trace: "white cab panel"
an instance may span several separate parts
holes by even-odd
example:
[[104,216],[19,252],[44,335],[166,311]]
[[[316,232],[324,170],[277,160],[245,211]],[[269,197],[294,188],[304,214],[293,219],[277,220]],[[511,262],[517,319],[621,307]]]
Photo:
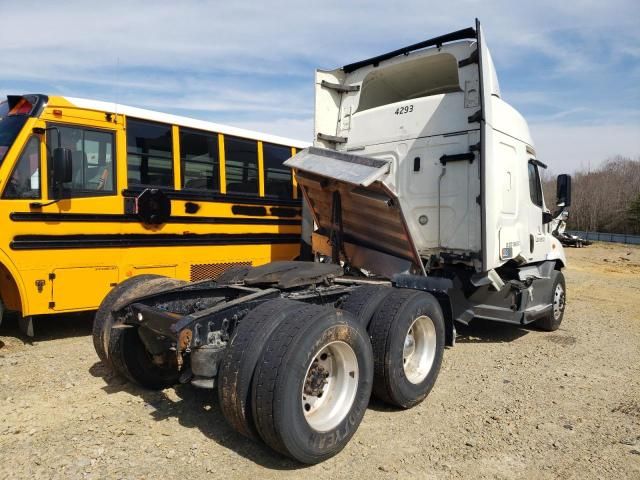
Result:
[[[542,222],[542,214],[546,207],[540,198],[535,205],[531,188],[539,188],[539,180],[530,180],[530,160],[535,159],[535,152],[527,123],[521,115],[501,98],[499,83],[490,53],[478,23],[476,39],[459,39],[451,43],[389,56],[360,64],[356,67],[316,72],[316,146],[335,151],[388,162],[388,173],[376,177],[370,188],[394,194],[401,209],[400,216],[410,237],[407,241],[425,261],[433,256],[465,263],[479,270],[490,271],[509,261],[525,264],[545,260],[552,248],[550,231]],[[339,181],[349,175],[329,172],[321,175]],[[354,227],[363,224],[346,218],[341,221]],[[313,192],[320,203],[321,189]],[[388,243],[392,241],[391,231],[387,229]],[[342,193],[349,188],[340,186]],[[321,202],[328,208],[330,202]]]

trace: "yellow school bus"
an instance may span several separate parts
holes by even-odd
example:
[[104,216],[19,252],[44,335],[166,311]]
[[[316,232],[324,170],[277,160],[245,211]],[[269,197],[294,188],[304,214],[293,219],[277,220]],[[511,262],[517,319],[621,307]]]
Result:
[[17,311],[24,320],[39,315],[96,309],[112,287],[133,275],[158,274],[186,280],[214,279],[231,266],[267,263],[274,260],[294,259],[299,253],[301,203],[295,181],[283,162],[306,144],[302,142],[192,119],[104,102],[47,95],[19,95],[0,100],[0,320],[4,311]]

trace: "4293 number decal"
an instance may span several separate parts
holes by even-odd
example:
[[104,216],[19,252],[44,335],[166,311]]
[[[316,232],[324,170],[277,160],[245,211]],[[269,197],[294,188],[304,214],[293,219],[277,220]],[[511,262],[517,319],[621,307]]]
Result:
[[400,115],[409,113],[413,111],[414,107],[413,105],[409,105],[407,106],[403,106],[396,109],[395,112],[396,115]]

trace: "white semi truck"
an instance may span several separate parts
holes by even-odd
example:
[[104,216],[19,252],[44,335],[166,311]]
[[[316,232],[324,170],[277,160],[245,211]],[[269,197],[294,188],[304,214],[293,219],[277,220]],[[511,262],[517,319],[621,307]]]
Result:
[[[560,244],[551,234],[549,223],[553,216],[545,206],[538,170],[545,165],[537,159],[526,121],[501,98],[496,73],[478,21],[474,26],[331,71],[316,72],[315,143],[286,162],[294,170],[304,198],[305,221],[301,256],[312,256],[311,261],[281,262],[226,272],[220,279],[187,284],[160,277],[135,277],[122,283],[106,298],[96,316],[94,339],[104,361],[120,374],[148,388],[164,388],[180,382],[217,390],[221,411],[235,430],[303,463],[317,463],[340,452],[357,429],[372,394],[399,408],[410,408],[423,401],[437,380],[445,345],[455,344],[455,324],[485,319],[520,325],[534,323],[544,330],[557,330],[564,315],[566,286],[561,270],[567,264]],[[559,209],[570,204],[570,177],[562,174],[558,180]]]

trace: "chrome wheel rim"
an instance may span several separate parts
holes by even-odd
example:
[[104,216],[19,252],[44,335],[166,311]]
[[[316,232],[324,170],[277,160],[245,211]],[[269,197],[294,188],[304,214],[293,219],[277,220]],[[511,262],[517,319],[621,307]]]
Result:
[[403,367],[406,378],[413,384],[418,384],[425,380],[431,370],[434,362],[436,350],[436,333],[435,326],[432,319],[427,316],[423,315],[416,318],[409,328],[404,340],[403,357]]
[[554,292],[553,309],[554,319],[557,320],[559,319],[564,309],[565,305],[565,295],[564,290],[561,284],[558,284]]
[[340,340],[326,345],[317,352],[308,366],[304,382],[302,387],[301,402],[302,410],[305,418],[310,427],[319,432],[331,430],[341,423],[351,409],[357,392],[359,372],[357,357],[351,346]]

